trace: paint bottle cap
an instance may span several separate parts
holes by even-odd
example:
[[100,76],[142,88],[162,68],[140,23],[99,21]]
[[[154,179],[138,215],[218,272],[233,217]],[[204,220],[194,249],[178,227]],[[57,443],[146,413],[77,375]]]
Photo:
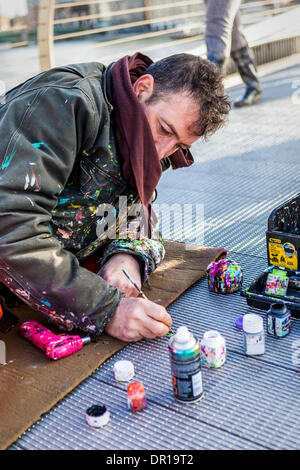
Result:
[[135,373],[134,368],[134,366],[132,362],[127,360],[120,360],[115,363],[113,368],[114,372],[115,380],[122,382],[126,382],[130,381],[133,377]]
[[243,329],[243,315],[242,315],[238,317],[237,317],[235,321],[235,326],[239,329]]
[[110,417],[110,414],[106,407],[107,406],[97,404],[92,406],[86,410],[86,420],[87,422],[91,427],[98,428],[105,426],[109,421]]
[[186,326],[182,326],[178,328],[174,339],[177,343],[187,343],[190,339],[191,334]]
[[210,347],[212,347],[221,343],[224,343],[224,339],[218,331],[214,330],[210,330],[206,332],[205,331],[202,342],[201,343],[205,344]]
[[182,326],[177,329],[176,333],[171,339],[172,346],[174,349],[174,347],[179,350],[185,350],[190,349],[194,347],[196,343],[196,339],[186,326]]
[[256,333],[260,333],[263,329],[263,320],[261,316],[254,314],[245,314],[243,318],[243,330],[247,333],[251,333],[255,334]]
[[182,326],[178,328],[175,337],[177,342],[184,343],[188,341],[189,341],[190,337],[191,334],[186,326]]

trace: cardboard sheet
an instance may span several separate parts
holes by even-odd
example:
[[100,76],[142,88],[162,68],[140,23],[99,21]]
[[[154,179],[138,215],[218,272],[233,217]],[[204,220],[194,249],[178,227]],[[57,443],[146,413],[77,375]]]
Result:
[[[0,334],[0,339],[6,343],[6,365],[0,365],[0,389],[1,393],[0,408],[0,449],[4,450],[69,392],[98,368],[104,361],[123,348],[127,344],[104,334],[97,338],[97,342],[90,343],[73,355],[56,361],[47,358],[45,354],[19,335],[20,324],[31,319],[38,321],[54,332],[59,332],[37,312],[22,304],[14,310],[20,320],[18,326],[14,328],[6,335]],[[226,255],[226,250],[217,248],[188,246],[182,243],[172,242],[166,242],[166,258],[150,278],[151,290],[145,285],[143,290],[149,299],[167,307],[188,288],[205,275],[207,265],[212,261]]]

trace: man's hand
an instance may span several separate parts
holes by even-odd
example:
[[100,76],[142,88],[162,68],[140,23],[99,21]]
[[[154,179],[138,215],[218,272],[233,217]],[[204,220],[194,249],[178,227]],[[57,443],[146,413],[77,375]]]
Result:
[[126,253],[124,254],[120,253],[112,256],[104,265],[98,274],[111,285],[118,288],[120,291],[124,292],[126,298],[131,297],[137,297],[139,293],[122,271],[124,269],[128,272],[131,277],[135,282],[140,289],[141,287],[141,279],[140,266],[138,261],[135,256]]
[[129,254],[116,254],[111,257],[98,274],[109,283],[125,293],[126,298],[122,298],[119,305],[105,329],[107,333],[114,337],[127,342],[140,340],[144,338],[152,339],[158,336],[163,336],[167,334],[172,323],[172,320],[165,308],[150,301],[140,298],[135,298],[139,293],[124,274],[122,269],[125,269],[141,289],[141,280],[140,267],[139,263],[135,257]]
[[164,336],[169,332],[169,328],[172,324],[172,320],[165,308],[150,301],[140,298],[122,298],[119,305],[105,329],[107,333],[114,337],[127,342],[134,341],[138,341],[144,338],[154,339],[157,336]]

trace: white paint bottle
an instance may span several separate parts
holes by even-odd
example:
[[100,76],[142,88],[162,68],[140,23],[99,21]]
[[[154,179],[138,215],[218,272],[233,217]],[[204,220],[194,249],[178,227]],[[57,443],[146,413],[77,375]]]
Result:
[[245,354],[250,356],[257,355],[261,355],[265,353],[265,343],[264,334],[263,319],[261,316],[254,314],[245,314],[243,318],[244,346]]

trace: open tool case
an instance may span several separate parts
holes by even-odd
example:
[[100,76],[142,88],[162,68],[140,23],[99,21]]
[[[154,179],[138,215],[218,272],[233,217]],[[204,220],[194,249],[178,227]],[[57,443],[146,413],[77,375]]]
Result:
[[[248,305],[264,310],[268,310],[271,303],[278,302],[284,302],[294,317],[300,318],[300,193],[272,211],[268,219],[268,228],[266,235],[269,267],[256,279],[253,281],[249,287],[241,291],[241,295],[246,297]],[[270,289],[270,276],[279,279],[280,275],[286,282],[285,289],[277,289],[280,292],[274,293],[276,289]]]

